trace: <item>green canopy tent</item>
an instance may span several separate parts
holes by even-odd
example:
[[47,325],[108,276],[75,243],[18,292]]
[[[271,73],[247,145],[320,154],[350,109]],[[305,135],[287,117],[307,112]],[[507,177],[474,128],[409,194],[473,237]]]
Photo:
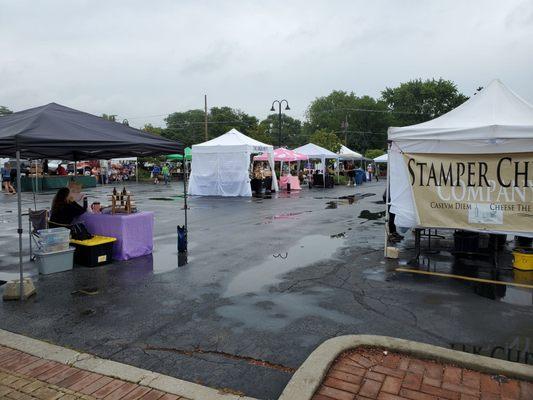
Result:
[[[171,154],[166,156],[167,160],[182,160],[183,158],[183,154]],[[190,147],[186,147],[184,150],[186,160],[189,161],[192,159],[192,154],[191,149]]]

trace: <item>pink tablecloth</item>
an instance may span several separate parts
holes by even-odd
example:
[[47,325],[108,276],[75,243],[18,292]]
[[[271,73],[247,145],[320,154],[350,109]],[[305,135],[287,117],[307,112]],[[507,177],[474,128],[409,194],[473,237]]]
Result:
[[287,189],[287,183],[290,182],[291,190],[299,190],[301,189],[299,179],[297,176],[281,176],[279,182],[280,189]]
[[117,239],[114,245],[113,252],[113,259],[118,260],[125,260],[146,255],[151,254],[153,250],[153,236],[154,212],[139,212],[131,214],[98,214],[86,213],[81,216],[78,221],[84,223],[87,227],[90,233],[97,235],[112,237]]

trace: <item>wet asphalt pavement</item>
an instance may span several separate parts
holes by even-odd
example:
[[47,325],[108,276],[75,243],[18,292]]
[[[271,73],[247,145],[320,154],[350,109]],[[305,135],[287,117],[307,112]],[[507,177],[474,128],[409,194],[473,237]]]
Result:
[[[26,270],[33,276],[39,294],[25,303],[0,301],[0,328],[30,336],[184,379],[265,399],[277,399],[293,372],[320,343],[331,337],[347,334],[377,334],[403,338],[505,358],[507,348],[520,350],[508,356],[524,363],[533,335],[532,289],[501,288],[493,297],[506,300],[499,301],[480,296],[479,287],[467,282],[395,272],[398,262],[383,260],[383,203],[379,205],[385,185],[380,181],[356,188],[308,189],[268,199],[227,198],[191,198],[189,214],[189,253],[187,265],[179,267],[176,249],[176,225],[183,223],[183,200],[177,196],[182,186],[130,185],[140,209],[155,211],[155,251],[153,255],[93,269],[83,268],[47,276],[38,276],[32,263],[26,263]],[[16,278],[16,198],[2,195],[0,199],[0,280]],[[449,262],[444,253],[427,261],[431,270]],[[90,202],[110,191],[108,187],[90,190]],[[38,204],[49,206],[53,195],[49,193],[37,196]],[[31,194],[24,194],[24,210],[33,205]],[[83,288],[97,290],[91,295],[74,292]],[[404,245],[407,249],[413,246],[409,232]],[[532,348],[529,362],[533,364]]]

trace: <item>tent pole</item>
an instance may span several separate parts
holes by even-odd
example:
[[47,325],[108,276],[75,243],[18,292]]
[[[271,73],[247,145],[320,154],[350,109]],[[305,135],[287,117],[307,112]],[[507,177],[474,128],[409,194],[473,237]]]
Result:
[[[385,227],[384,250],[384,257],[388,256],[387,255],[388,239],[388,222],[390,217],[389,214],[389,200],[390,180],[389,181],[390,173],[389,175],[390,166],[389,161],[387,164],[386,187],[386,196],[385,200],[386,210],[385,222],[384,229]],[[391,145],[392,144],[388,143],[388,159],[390,162],[390,151]]]
[[188,210],[187,197],[187,164],[185,160],[185,156],[184,155],[184,160],[183,169],[184,173],[183,177],[184,197],[184,222],[185,232],[188,242],[188,225],[187,214]]
[[20,156],[20,152],[18,149],[16,152],[16,164],[17,174],[16,178],[17,190],[18,221],[18,227],[17,231],[19,239],[19,270],[20,276],[19,289],[19,293],[20,301],[24,301],[24,293],[23,272],[22,249],[22,232],[23,234],[22,225],[22,221],[21,188],[21,179]]
[[137,156],[135,164],[136,183],[138,184],[139,182],[139,170],[138,165],[139,167],[138,158]]
[[323,171],[323,188],[327,187],[326,186],[325,182],[326,180],[326,159],[325,156],[322,160]]
[[34,168],[35,166],[34,173],[35,171],[34,182],[35,188],[32,187],[33,197],[34,206],[34,210],[36,210],[36,198],[35,193],[38,189],[38,185],[37,170],[37,160],[34,160]]

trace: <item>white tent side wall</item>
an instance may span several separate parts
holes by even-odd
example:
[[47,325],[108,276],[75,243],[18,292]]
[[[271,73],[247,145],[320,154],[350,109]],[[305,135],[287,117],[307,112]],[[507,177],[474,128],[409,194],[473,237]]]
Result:
[[194,152],[192,159],[191,175],[189,186],[189,192],[191,195],[214,196],[251,196],[251,191],[249,175],[249,154],[247,151],[239,150],[231,152]]
[[248,137],[234,129],[227,133],[207,142],[191,146],[192,161],[189,191],[190,195],[236,197],[241,196],[251,197],[250,172],[250,159],[252,154],[263,152],[269,154],[269,161],[273,170],[272,179],[272,189],[278,190],[276,175],[273,169],[273,147],[262,143]]

